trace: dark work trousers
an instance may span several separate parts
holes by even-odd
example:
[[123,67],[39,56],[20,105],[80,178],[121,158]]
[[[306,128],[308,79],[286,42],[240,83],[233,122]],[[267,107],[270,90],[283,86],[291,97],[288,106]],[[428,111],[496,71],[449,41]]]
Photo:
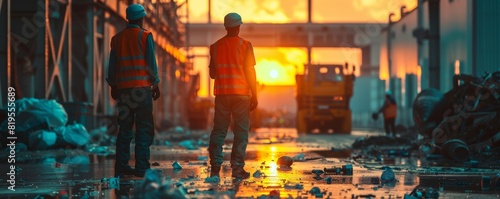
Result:
[[386,136],[387,134],[388,136],[392,134],[394,137],[396,133],[395,126],[395,118],[384,118],[384,127],[386,132]]
[[[123,169],[124,167],[128,167],[130,158],[130,144],[132,139],[135,138],[135,167],[136,171],[144,171],[150,168],[149,158],[150,159],[150,147],[152,144],[154,136],[154,124],[152,110],[152,90],[148,87],[138,87],[140,88],[122,89],[119,90],[119,98],[117,102],[119,112],[117,121],[119,126],[119,131],[116,142],[116,156],[115,169]],[[135,123],[135,134],[133,129]]]
[[210,162],[211,166],[221,166],[223,162],[223,150],[222,148],[232,117],[234,125],[233,127],[234,139],[231,155],[231,159],[230,163],[232,168],[242,167],[245,165],[246,149],[248,142],[248,134],[250,123],[250,96],[240,95],[217,95],[215,98],[215,107],[214,126],[210,136],[210,142],[208,150],[210,157]]

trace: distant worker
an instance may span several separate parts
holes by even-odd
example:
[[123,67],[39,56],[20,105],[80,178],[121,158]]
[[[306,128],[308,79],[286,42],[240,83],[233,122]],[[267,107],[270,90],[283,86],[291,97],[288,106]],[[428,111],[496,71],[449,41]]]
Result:
[[219,176],[220,169],[223,162],[223,152],[222,148],[232,117],[233,121],[234,141],[232,149],[230,164],[232,168],[232,177],[239,178],[247,178],[251,175],[244,170],[246,153],[246,149],[248,142],[248,133],[250,125],[250,111],[254,110],[258,105],[256,89],[256,76],[254,66],[256,64],[252,44],[238,36],[242,22],[241,16],[236,13],[229,13],[224,18],[224,26],[228,34],[210,46],[210,62],[209,67],[210,73],[210,77],[215,80],[214,90],[215,98],[215,107],[214,126],[210,136],[209,150],[211,169],[210,177]]
[[[128,25],[121,31],[112,38],[107,81],[111,88],[111,95],[113,99],[117,101],[118,113],[117,122],[119,126],[119,132],[117,136],[116,147],[115,176],[129,175],[144,176],[145,171],[150,168],[150,147],[153,141],[154,136],[153,107],[153,100],[157,100],[160,96],[160,91],[158,85],[160,81],[158,76],[156,59],[154,49],[153,37],[151,33],[143,28],[144,17],[147,15],[143,6],[139,4],[132,4],[126,8],[126,17],[129,21]],[[129,165],[130,155],[130,142],[135,137],[135,170]],[[135,123],[135,136],[133,128]]]
[[383,105],[378,112],[379,113],[383,113],[384,119],[384,126],[386,133],[387,136],[395,136],[396,132],[395,127],[395,122],[397,114],[397,104],[395,100],[392,96],[390,91],[387,91],[385,97],[384,103]]

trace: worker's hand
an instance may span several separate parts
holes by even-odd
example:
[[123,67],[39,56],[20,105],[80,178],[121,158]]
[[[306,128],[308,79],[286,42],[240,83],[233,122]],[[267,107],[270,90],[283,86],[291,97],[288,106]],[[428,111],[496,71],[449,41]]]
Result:
[[111,96],[114,100],[118,100],[119,95],[118,90],[116,87],[117,86],[111,86]]
[[258,104],[258,101],[256,96],[252,96],[250,104],[250,111],[251,111],[255,110]]
[[154,87],[153,85],[152,94],[153,100],[156,101],[160,96],[160,90],[158,86],[159,85],[155,85]]

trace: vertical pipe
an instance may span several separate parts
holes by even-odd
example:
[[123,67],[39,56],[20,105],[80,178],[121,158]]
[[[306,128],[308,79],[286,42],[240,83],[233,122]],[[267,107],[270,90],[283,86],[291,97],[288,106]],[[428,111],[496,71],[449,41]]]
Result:
[[[5,91],[5,97],[7,93],[7,89],[6,88],[9,86],[3,86],[3,83],[4,79],[3,79],[1,80],[0,81],[0,107],[3,107],[3,101],[2,101],[4,98],[4,93]],[[3,1],[4,0],[0,0],[0,17],[2,13]],[[8,45],[7,41],[8,42],[9,40],[8,35],[7,33],[5,39],[7,40],[6,43]],[[0,75],[3,75],[3,69],[0,69],[1,70]],[[5,70],[6,76],[8,76],[7,70]],[[10,48],[7,46],[6,46],[8,50]],[[3,20],[2,16],[1,18],[0,20]],[[6,30],[6,32],[10,32],[8,31]],[[7,60],[6,58],[6,62],[7,64]],[[4,88],[6,89],[4,90],[2,89]],[[8,2],[6,1],[5,1],[6,3]],[[6,19],[8,18],[7,16]]]
[[[418,0],[417,15],[417,30],[423,31],[424,27],[424,10],[423,6],[424,0]],[[423,39],[421,34],[418,40],[417,38],[417,58],[418,64],[420,67],[420,71],[422,71],[421,69],[422,67],[426,67],[423,62],[424,58]],[[424,89],[428,87],[428,84],[421,81],[425,81],[427,82],[427,79],[422,79],[420,75],[419,76],[419,85],[424,85]]]
[[6,88],[10,87],[11,85],[11,43],[11,0],[7,0],[7,84]]
[[86,53],[86,60],[87,64],[86,71],[87,76],[86,77],[85,86],[86,96],[88,100],[94,102],[95,90],[94,91],[95,86],[94,82],[95,80],[94,67],[95,63],[94,56],[95,56],[94,51],[94,47],[95,43],[94,40],[96,30],[95,25],[94,7],[90,5],[85,11],[85,17],[87,29],[88,34],[85,35],[85,41],[87,46]]
[[472,53],[472,62],[470,65],[472,66],[471,70],[473,75],[479,75],[478,71],[477,62],[477,14],[479,14],[477,11],[477,6],[478,2],[477,1],[473,1],[471,2],[472,6],[472,20],[471,18],[472,24],[472,29],[471,33],[472,41],[472,49],[471,47]]
[[189,57],[189,32],[190,32],[188,27],[189,25],[189,0],[186,0],[186,25],[185,32],[186,38],[184,39],[186,39],[185,43],[186,51],[186,55],[187,53],[186,57]]
[[213,2],[210,0],[208,0],[208,17],[207,15],[208,19],[208,23],[211,24],[211,6],[212,8],[211,4]]
[[67,99],[70,103],[71,102],[73,101],[72,96],[72,79],[73,81],[72,74],[72,27],[72,0],[68,0],[68,4],[66,10],[66,12],[69,12],[68,17],[68,30],[67,34],[68,40],[68,75],[67,95]]
[[429,33],[429,78],[430,82],[429,86],[438,90],[440,90],[440,40],[439,36],[440,32],[440,0],[428,0],[429,12],[429,24],[430,26]]
[[391,86],[392,70],[392,32],[391,28],[392,24],[392,16],[394,16],[394,13],[390,13],[388,17],[387,36],[387,54],[388,74],[389,79],[388,82],[388,87],[390,90]]
[[[299,86],[303,86],[304,90],[303,89],[305,95],[307,96],[307,100],[306,107],[308,115],[305,117],[309,117],[312,116],[310,110],[314,107],[313,100],[314,97],[307,92],[306,92],[309,79],[309,71],[310,73],[309,68],[310,70],[312,62],[311,60],[312,48],[309,42],[307,49],[307,56],[308,62],[306,68],[305,66],[304,74],[304,78],[301,85]],[[308,127],[306,128],[310,128],[308,123],[307,125]],[[315,80],[311,80],[309,81],[313,81]],[[310,32],[309,35],[311,35]]]
[[312,23],[312,0],[308,0],[308,23]]
[[304,71],[305,74],[307,70],[308,71],[309,66],[312,64],[312,57],[311,59],[312,52],[312,48],[313,47],[309,46],[307,48],[307,66]]
[[48,68],[49,62],[49,36],[48,32],[52,30],[50,30],[49,15],[49,0],[45,0],[45,41],[44,64],[45,68],[44,72],[45,78],[44,77],[45,82],[43,91],[44,95],[43,95],[45,99],[46,97],[48,86],[48,82],[49,66]]

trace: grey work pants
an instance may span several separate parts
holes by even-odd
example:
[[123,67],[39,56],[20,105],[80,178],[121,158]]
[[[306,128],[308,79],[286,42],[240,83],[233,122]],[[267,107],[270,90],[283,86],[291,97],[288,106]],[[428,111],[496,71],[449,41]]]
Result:
[[[154,124],[152,110],[153,107],[152,92],[149,87],[139,87],[141,88],[123,89],[119,89],[119,98],[117,101],[118,109],[119,113],[117,121],[119,127],[119,131],[116,142],[116,156],[115,169],[122,169],[128,166],[128,163],[130,159],[130,145],[131,141],[135,136],[135,169],[138,171],[144,171],[150,168],[150,146],[152,145],[154,136]],[[135,132],[134,134],[133,126],[135,122]]]
[[231,159],[230,163],[233,168],[238,167],[243,167],[245,164],[246,149],[248,142],[248,134],[250,123],[250,96],[240,95],[217,95],[215,98],[215,109],[214,126],[210,136],[209,153],[211,166],[221,166],[223,162],[223,152],[222,148],[232,117],[234,125],[233,127],[234,137],[234,141],[231,154]]

